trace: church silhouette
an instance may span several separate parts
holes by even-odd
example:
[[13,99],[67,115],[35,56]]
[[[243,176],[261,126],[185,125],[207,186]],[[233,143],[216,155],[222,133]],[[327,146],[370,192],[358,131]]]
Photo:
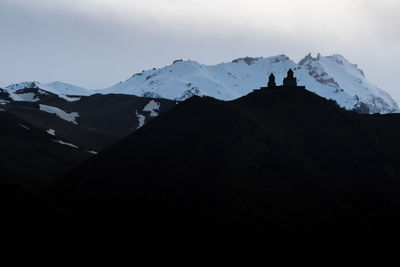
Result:
[[287,76],[283,81],[283,85],[281,86],[277,86],[275,81],[276,79],[273,73],[269,76],[268,87],[263,87],[260,89],[265,89],[284,88],[298,88],[305,89],[305,86],[298,86],[297,83],[297,79],[298,78],[294,77],[294,73],[292,69],[289,69]]

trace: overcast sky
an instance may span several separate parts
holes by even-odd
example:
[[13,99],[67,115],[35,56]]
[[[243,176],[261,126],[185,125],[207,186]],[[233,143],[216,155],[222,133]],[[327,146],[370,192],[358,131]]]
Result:
[[106,88],[142,70],[169,65],[175,59],[191,59],[206,64],[215,64],[246,56],[270,56],[285,54],[297,62],[308,53],[327,55],[336,53],[341,54],[364,70],[368,79],[390,93],[400,103],[400,66],[400,0],[211,0],[0,0],[0,86],[22,81],[33,80],[42,82],[61,81],[89,88]]

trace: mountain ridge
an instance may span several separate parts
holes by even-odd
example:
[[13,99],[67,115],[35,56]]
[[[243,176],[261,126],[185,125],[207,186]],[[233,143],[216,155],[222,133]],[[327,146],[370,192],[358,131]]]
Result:
[[142,126],[160,113],[176,105],[176,101],[158,98],[157,99],[140,97],[132,95],[110,94],[105,95],[99,94],[93,94],[89,96],[71,96],[55,94],[40,88],[40,84],[32,83],[28,83],[29,88],[24,89],[16,88],[12,92],[8,90],[0,89],[0,107],[1,107],[21,119],[26,121],[43,130],[44,132],[49,131],[54,135],[76,146],[85,148],[93,152],[97,152],[119,139]]
[[260,89],[233,101],[221,101],[207,96],[201,97],[195,96],[179,104],[117,143],[75,168],[65,177],[54,184],[52,191],[56,199],[73,210],[79,221],[85,221],[89,224],[99,222],[112,225],[106,230],[123,238],[163,238],[166,234],[167,238],[234,239],[274,240],[282,244],[295,241],[338,242],[381,238],[388,230],[391,236],[400,234],[397,226],[400,204],[398,197],[400,167],[397,152],[400,148],[398,141],[400,114],[368,115],[347,111],[336,104],[300,87],[283,87]]
[[[389,94],[372,84],[367,80],[363,71],[339,54],[324,57],[319,54],[314,58],[311,53],[297,63],[285,55],[280,55],[266,58],[260,57],[254,58],[248,57],[236,59],[231,62],[208,66],[194,61],[175,60],[172,65],[161,68],[155,68],[135,74],[125,81],[104,89],[88,90],[83,88],[56,82],[44,85],[34,83],[38,88],[59,94],[72,95],[76,94],[85,95],[98,93],[105,94],[115,93],[135,95],[143,97],[164,98],[177,101],[181,101],[196,95],[206,95],[222,100],[233,100],[245,95],[266,84],[267,78],[270,73],[274,73],[278,81],[282,80],[290,68],[294,70],[300,85],[304,85],[309,90],[327,99],[335,100],[340,106],[350,110],[355,110],[361,113],[392,113],[399,112],[399,107]],[[7,86],[10,91],[23,88],[24,83]],[[72,90],[67,90],[69,85]]]

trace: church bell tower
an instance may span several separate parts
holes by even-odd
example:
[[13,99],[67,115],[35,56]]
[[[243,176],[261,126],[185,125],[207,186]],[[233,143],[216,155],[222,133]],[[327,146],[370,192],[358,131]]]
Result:
[[291,68],[288,72],[287,76],[288,77],[284,78],[283,85],[286,86],[297,86],[297,80],[294,76],[294,73],[292,69]]
[[271,75],[269,77],[268,87],[271,88],[276,87],[275,77],[274,74],[271,73]]

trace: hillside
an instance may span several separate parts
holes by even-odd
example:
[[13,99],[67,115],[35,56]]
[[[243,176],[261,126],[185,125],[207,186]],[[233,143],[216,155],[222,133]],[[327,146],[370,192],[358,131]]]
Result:
[[102,95],[98,94],[86,96],[60,95],[43,90],[31,85],[33,88],[28,88],[11,91],[0,89],[0,105],[9,112],[21,119],[30,123],[44,132],[50,132],[57,137],[89,151],[98,152],[123,137],[131,133],[161,113],[176,105],[175,101],[160,99],[144,98],[131,95],[122,95],[114,94]]
[[0,106],[0,162],[1,184],[5,181],[15,182],[32,186],[40,186],[56,179],[63,175],[73,167],[93,155],[88,151],[75,147],[37,128],[29,123],[18,118],[11,114],[4,108]]
[[137,131],[75,169],[48,190],[64,207],[71,209],[79,222],[119,225],[106,227],[95,233],[99,239],[105,234],[121,239],[140,238],[238,239],[267,240],[286,245],[300,240],[318,244],[322,242],[368,242],[397,236],[400,211],[400,200],[397,193],[400,188],[400,167],[399,149],[400,115],[362,115],[342,109],[334,102],[326,100],[304,89],[283,87],[272,89],[263,89],[233,101],[225,102],[206,97],[193,97],[161,115]]

